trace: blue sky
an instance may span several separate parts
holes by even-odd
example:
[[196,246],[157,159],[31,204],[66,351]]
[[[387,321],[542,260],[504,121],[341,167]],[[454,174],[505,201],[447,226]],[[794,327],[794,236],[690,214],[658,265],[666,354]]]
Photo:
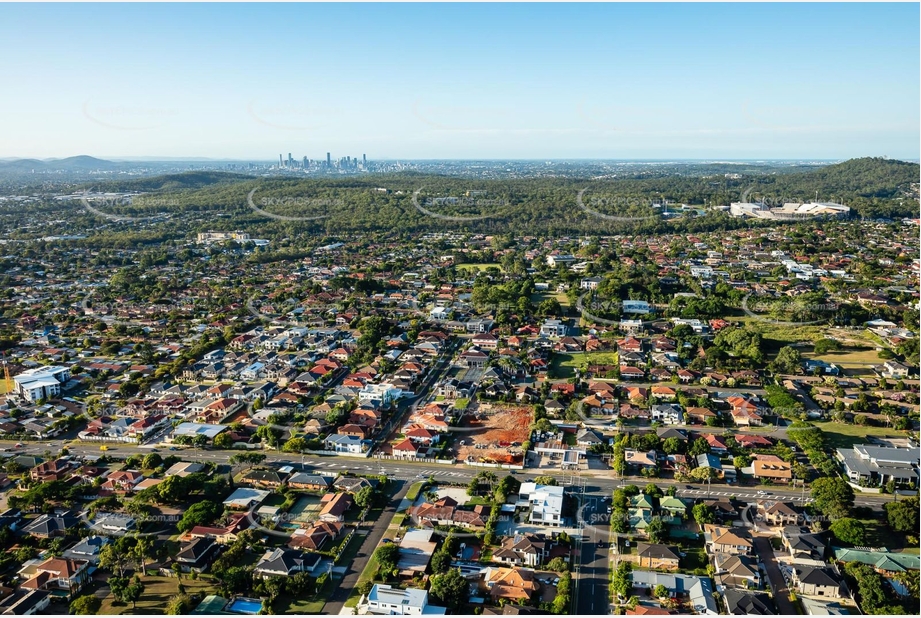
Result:
[[368,158],[727,158],[846,158],[866,155],[919,158],[919,4],[783,4],[361,4],[224,4],[96,5],[0,4],[0,71],[1,157],[124,156],[181,156],[274,159],[280,153],[313,158],[368,154]]

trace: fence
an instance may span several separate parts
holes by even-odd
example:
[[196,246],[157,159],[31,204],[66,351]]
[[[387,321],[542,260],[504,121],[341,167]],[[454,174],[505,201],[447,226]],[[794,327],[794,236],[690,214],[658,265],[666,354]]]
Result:
[[440,459],[432,458],[410,457],[396,457],[392,455],[380,454],[375,456],[376,459],[417,462],[444,465],[454,465],[457,461],[454,459]]
[[479,462],[465,462],[465,465],[475,467],[497,468],[500,469],[523,470],[525,465],[514,465],[502,464]]

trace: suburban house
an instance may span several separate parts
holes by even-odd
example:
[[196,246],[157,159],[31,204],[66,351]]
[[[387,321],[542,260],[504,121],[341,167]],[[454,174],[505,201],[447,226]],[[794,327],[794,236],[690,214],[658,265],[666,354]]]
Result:
[[213,538],[205,537],[197,537],[183,544],[176,556],[175,561],[183,572],[189,572],[204,573],[209,568],[211,564],[220,552],[220,547]]
[[289,576],[295,573],[304,571],[309,568],[309,564],[302,552],[290,549],[276,548],[266,551],[255,566],[254,575],[258,577],[265,578],[276,576]]
[[784,527],[781,533],[781,538],[784,549],[790,553],[793,558],[823,559],[826,549],[826,544],[819,534],[812,533],[808,528],[794,525]]
[[325,440],[325,448],[336,453],[349,454],[361,454],[366,452],[369,448],[370,442],[356,436],[348,435],[330,434]]
[[492,557],[494,561],[516,566],[524,566],[535,567],[550,558],[551,548],[556,544],[542,535],[526,534],[505,538],[500,548],[494,551]]
[[708,550],[711,554],[720,553],[724,553],[732,555],[747,555],[751,553],[753,545],[747,530],[740,528],[732,528],[724,527],[712,524],[704,524],[704,536]]
[[21,584],[21,588],[33,590],[59,590],[66,591],[71,598],[84,587],[90,580],[89,569],[89,563],[70,559],[53,557],[37,564],[29,564],[19,571],[19,575],[27,580]]
[[678,570],[679,565],[679,554],[676,548],[660,544],[638,542],[636,547],[637,553],[637,566],[653,569]]
[[729,615],[776,615],[777,613],[772,600],[767,594],[758,592],[751,592],[734,589],[725,590],[724,597]]
[[816,567],[795,565],[793,569],[792,576],[793,583],[798,591],[804,595],[837,598],[844,596],[843,589],[843,579],[833,567]]
[[375,584],[369,593],[359,601],[359,613],[367,613],[379,615],[441,615],[446,613],[446,607],[428,605],[428,590],[413,588],[400,589],[384,584]]
[[755,589],[759,587],[761,580],[759,567],[755,558],[747,555],[736,555],[719,553],[712,556],[715,573],[714,575],[718,589],[727,588],[734,588]]
[[330,493],[325,495],[320,499],[323,506],[318,516],[320,521],[331,522],[340,522],[344,521],[346,511],[352,506],[352,499],[347,493],[338,493],[334,494]]
[[794,525],[801,521],[803,516],[796,511],[792,503],[773,500],[759,500],[757,503],[758,515],[764,522],[771,526],[787,526]]
[[72,462],[66,458],[59,458],[54,460],[42,463],[30,470],[30,478],[34,481],[38,481],[42,482],[62,479],[70,473],[74,467]]
[[293,549],[299,549],[320,550],[327,542],[337,539],[341,533],[342,527],[342,523],[320,521],[316,523],[308,528],[298,528],[292,535],[287,545]]
[[540,588],[532,570],[514,567],[487,567],[484,572],[483,583],[494,603],[498,603],[500,599],[513,603],[522,602],[526,603],[530,602],[531,598]]
[[532,482],[521,483],[517,505],[523,507],[531,507],[529,522],[534,523],[554,525],[562,525],[563,487],[539,485]]
[[719,615],[719,609],[713,594],[714,590],[710,578],[704,577],[635,569],[632,573],[632,582],[633,588],[641,590],[652,589],[661,584],[667,589],[672,596],[680,598],[686,598],[697,614],[710,615]]
[[289,488],[316,491],[325,491],[329,488],[330,482],[330,477],[299,472],[294,474],[286,480]]
[[775,483],[789,483],[792,478],[792,466],[775,456],[768,460],[762,456],[752,462],[753,474],[755,478],[760,479],[769,480]]

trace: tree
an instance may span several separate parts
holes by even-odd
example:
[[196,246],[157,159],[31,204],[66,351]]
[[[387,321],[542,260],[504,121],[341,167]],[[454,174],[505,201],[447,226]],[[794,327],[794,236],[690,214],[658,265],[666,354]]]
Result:
[[466,602],[468,596],[469,586],[466,578],[464,578],[459,569],[453,569],[445,573],[433,577],[430,589],[430,593],[439,604],[453,610],[458,608],[462,603]]
[[709,444],[705,438],[697,438],[690,446],[688,452],[688,456],[694,458],[701,454],[706,454],[710,452],[710,448]]
[[307,439],[300,437],[292,438],[285,442],[282,447],[282,451],[290,453],[300,453],[307,450]]
[[223,505],[219,503],[207,500],[205,500],[194,504],[185,511],[182,518],[177,524],[177,529],[181,532],[185,532],[197,526],[209,525],[223,513]]
[[632,587],[632,563],[625,561],[621,561],[618,565],[613,574],[611,587],[614,593],[620,598],[626,598]]
[[790,346],[784,346],[779,351],[773,363],[774,368],[777,372],[789,374],[795,373],[799,368],[801,364],[801,355],[798,350]]
[[696,481],[704,482],[711,481],[717,478],[719,473],[713,468],[706,466],[700,466],[691,471],[689,476]]
[[663,599],[669,596],[669,592],[667,588],[662,584],[657,584],[653,590],[653,596],[659,599]]
[[886,512],[887,524],[893,531],[915,535],[919,535],[919,498],[916,496],[911,498],[891,502],[887,502],[883,507]]
[[101,599],[91,594],[87,595],[83,595],[74,599],[69,606],[69,611],[71,615],[93,615],[97,613],[101,607]]
[[663,493],[659,487],[653,483],[650,483],[645,486],[644,493],[650,497],[661,498],[663,495]]
[[865,538],[865,527],[859,520],[848,517],[844,517],[834,521],[829,528],[837,539],[845,543],[853,545],[859,545],[863,543]]
[[151,453],[144,457],[143,462],[143,468],[147,470],[152,470],[158,468],[163,462],[162,457],[157,453]]
[[557,486],[558,482],[556,478],[546,475],[538,476],[533,479],[533,483],[540,485]]
[[811,494],[816,508],[825,515],[831,518],[839,518],[846,517],[852,509],[854,504],[854,492],[845,480],[839,478],[823,477],[815,480],[812,484],[812,490]]
[[692,509],[692,516],[696,523],[702,527],[705,523],[715,523],[716,517],[713,508],[706,504],[698,503]]
[[568,571],[569,567],[568,563],[561,557],[557,556],[550,561],[547,565],[547,569],[553,571],[557,572],[561,572]]
[[[113,573],[117,573],[117,578],[124,578],[124,572],[127,565],[128,558],[127,551],[120,547],[118,542],[109,543],[102,547],[99,554],[99,566]],[[112,580],[116,579],[116,576],[110,579],[110,586]]]
[[374,501],[375,495],[374,490],[369,486],[365,486],[354,495],[354,501],[356,505],[363,509],[370,507]]
[[395,569],[399,560],[399,547],[391,543],[380,546],[375,550],[374,555],[380,566],[382,572],[389,573]]
[[449,553],[445,551],[439,551],[432,554],[431,564],[432,572],[435,574],[445,573],[450,569],[451,557]]
[[671,437],[665,439],[662,446],[664,453],[671,455],[683,453],[686,447],[686,443],[677,437]]
[[213,445],[218,448],[223,449],[229,449],[233,448],[234,442],[232,437],[229,432],[224,431],[217,435],[213,440]]
[[651,521],[647,525],[646,532],[650,542],[657,544],[663,543],[668,540],[669,536],[668,526],[662,518],[658,517],[653,517]]
[[166,615],[186,615],[191,611],[192,607],[191,597],[186,594],[179,594],[171,597],[168,601],[166,609]]
[[571,575],[567,570],[561,577],[557,587],[557,594],[551,606],[551,611],[556,614],[565,614],[569,613],[571,601]]

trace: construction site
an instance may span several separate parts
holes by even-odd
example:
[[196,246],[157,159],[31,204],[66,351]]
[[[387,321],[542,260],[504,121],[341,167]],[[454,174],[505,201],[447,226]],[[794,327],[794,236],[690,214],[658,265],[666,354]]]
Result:
[[455,444],[458,462],[492,463],[506,465],[521,465],[524,460],[525,451],[523,447],[530,437],[529,427],[533,418],[532,410],[528,407],[499,405],[480,403],[475,414],[465,415],[456,430],[457,438]]

